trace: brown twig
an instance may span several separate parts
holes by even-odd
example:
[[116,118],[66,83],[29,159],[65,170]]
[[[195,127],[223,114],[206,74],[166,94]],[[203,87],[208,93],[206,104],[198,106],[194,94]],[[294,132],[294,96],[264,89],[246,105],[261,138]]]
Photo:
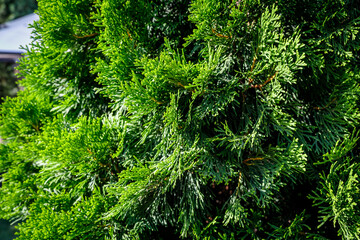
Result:
[[93,37],[97,35],[99,35],[99,33],[95,33],[91,34],[82,36],[80,36],[73,34],[72,36],[78,39],[86,38]]
[[127,34],[131,41],[132,40],[133,40],[129,31],[130,30],[127,30]]
[[[133,39],[128,29],[127,31],[126,29],[127,33],[127,34],[130,40],[133,41]],[[137,47],[137,45],[138,44],[134,43],[134,47]]]
[[233,37],[229,36],[231,37],[215,32],[217,31],[213,28],[211,28],[213,33],[218,37],[224,38],[228,39]]
[[[255,52],[255,55],[253,59],[252,65],[250,71],[251,72],[252,72],[255,66],[256,60],[258,58],[256,58],[258,51],[258,46]],[[254,80],[251,78],[249,78],[249,84],[251,84]]]
[[241,95],[242,93],[243,103],[245,103],[245,100],[246,96],[242,91]]
[[158,104],[160,105],[165,103],[163,102],[161,102],[152,97],[151,96],[151,100],[152,100]]
[[[93,155],[93,152],[88,148],[87,147],[87,152],[91,155]],[[93,158],[96,160],[96,157]]]
[[333,102],[337,100],[337,98],[333,98],[335,99],[332,99],[332,101],[328,103],[325,107],[314,107],[315,110],[323,110],[329,107]]
[[257,88],[261,89],[263,87],[268,83],[276,76],[278,72],[275,73],[275,74],[270,77],[262,84],[251,85],[251,88]]
[[32,126],[36,131],[37,132],[39,132],[39,127],[37,123],[37,125],[33,124],[31,124]]
[[[179,86],[187,90],[186,86],[179,82],[175,82],[174,84]],[[193,93],[196,91],[193,89],[191,89],[191,92]],[[204,92],[204,91],[203,90],[203,92]]]
[[251,65],[251,70],[250,71],[252,72],[254,68],[256,60],[256,55],[253,59],[252,66]]
[[176,82],[175,84],[180,86],[184,88],[186,87],[181,83],[180,82]]
[[120,169],[119,169],[117,164],[114,159],[114,158],[111,157],[112,163],[114,166],[117,173],[121,173]]
[[245,164],[249,166],[250,165],[254,165],[251,163],[247,163],[250,161],[262,160],[265,158],[250,158],[246,159],[242,162]]

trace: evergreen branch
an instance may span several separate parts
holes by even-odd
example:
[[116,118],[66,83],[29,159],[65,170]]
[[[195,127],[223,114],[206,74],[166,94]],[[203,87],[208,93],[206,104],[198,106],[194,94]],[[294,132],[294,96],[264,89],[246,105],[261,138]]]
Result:
[[151,100],[155,102],[160,105],[163,104],[165,103],[157,100],[153,97],[151,97]]
[[99,165],[102,167],[110,167],[110,164],[104,164],[100,162],[99,161]]
[[216,32],[217,31],[213,28],[211,28],[213,33],[218,37],[223,38],[229,39],[230,38],[231,40],[232,36],[230,34],[230,37]]
[[180,82],[176,82],[175,84],[180,86],[184,88],[186,87],[181,83]]
[[[185,90],[189,90],[186,88],[186,86],[179,82],[173,82],[174,84],[179,86],[185,89]],[[195,90],[193,89],[190,90],[192,91],[190,92],[195,93]],[[204,90],[203,90],[201,94],[205,93],[204,92]]]
[[257,88],[261,89],[263,87],[268,83],[276,76],[278,72],[275,73],[275,74],[270,77],[262,84],[251,85],[251,88]]
[[253,165],[253,163],[247,163],[250,161],[256,161],[265,159],[263,158],[249,158],[247,159],[246,159],[242,162],[245,164],[249,166],[249,165]]
[[31,126],[37,131],[35,132],[39,132],[39,126],[34,124],[31,124]]
[[327,108],[334,102],[338,99],[337,98],[333,98],[326,106],[322,107],[313,107],[313,109],[318,110],[323,110]]
[[[252,72],[255,66],[255,64],[257,59],[256,55],[257,57],[258,51],[259,48],[257,46],[255,53],[255,55],[253,59],[252,65],[250,71],[251,72]],[[255,79],[249,78],[249,84],[251,84],[254,80]]]
[[[127,34],[130,40],[133,41],[133,39],[128,29],[126,30],[127,32]],[[137,45],[135,42],[134,45],[135,49],[137,46]]]
[[133,40],[129,31],[130,30],[127,30],[127,34],[131,41],[132,40]]
[[254,56],[252,64],[250,71],[252,72],[254,68],[256,60],[257,59],[256,56]]
[[[92,155],[93,155],[93,152],[88,148],[86,149],[89,154]],[[95,161],[96,159],[96,157],[94,156]]]
[[241,91],[243,102],[244,104],[245,102],[246,96],[243,91],[242,93]]
[[111,159],[113,166],[114,166],[117,173],[121,173],[121,172],[118,166],[115,162],[115,160],[112,156]]
[[87,38],[93,37],[99,35],[99,33],[94,33],[92,34],[81,36],[73,34],[72,36],[78,39]]

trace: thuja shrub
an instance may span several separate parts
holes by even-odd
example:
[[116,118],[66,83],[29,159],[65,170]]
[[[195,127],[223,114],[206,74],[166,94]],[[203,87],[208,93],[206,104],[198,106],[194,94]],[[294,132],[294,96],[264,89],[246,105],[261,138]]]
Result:
[[360,200],[358,128],[360,117],[358,106],[360,89],[359,84],[360,17],[359,7],[354,1],[252,0],[161,0],[151,1],[99,0],[93,1],[43,0],[39,2],[39,20],[33,24],[34,38],[20,64],[21,84],[26,88],[14,99],[6,99],[1,108],[0,134],[4,141],[0,148],[0,164],[2,183],[0,191],[0,217],[20,222],[17,239],[278,239],[358,239],[360,235]]

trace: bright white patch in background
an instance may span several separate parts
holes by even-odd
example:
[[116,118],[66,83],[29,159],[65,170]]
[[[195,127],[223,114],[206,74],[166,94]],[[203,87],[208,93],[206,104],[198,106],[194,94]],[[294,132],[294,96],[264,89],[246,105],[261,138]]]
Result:
[[32,29],[29,28],[29,24],[32,24],[34,21],[39,19],[39,16],[35,14],[29,14],[29,15],[7,22],[1,25],[0,30],[0,53],[22,53],[25,51],[21,49],[20,50],[20,46],[28,45],[32,41],[30,36],[31,36]]

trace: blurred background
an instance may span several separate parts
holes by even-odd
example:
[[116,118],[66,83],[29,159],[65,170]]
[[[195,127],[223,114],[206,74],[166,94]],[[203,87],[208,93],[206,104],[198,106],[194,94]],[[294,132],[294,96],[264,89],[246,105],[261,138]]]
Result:
[[[3,98],[7,96],[14,97],[19,89],[16,83],[17,79],[15,73],[16,62],[23,52],[20,48],[20,45],[26,45],[30,38],[31,30],[27,29],[28,24],[32,22],[34,18],[34,15],[30,15],[36,10],[37,6],[36,0],[0,0],[0,104],[3,100]],[[11,225],[8,221],[0,220],[0,240],[9,240],[15,238],[15,227]],[[2,171],[0,168],[0,180]],[[1,186],[1,180],[0,182],[0,188]]]
[[[16,83],[16,78],[14,72],[15,63],[17,59],[22,52],[19,45],[27,44],[30,39],[28,35],[32,32],[29,29],[24,31],[19,28],[21,24],[24,29],[26,29],[28,24],[20,20],[15,20],[33,13],[37,6],[37,2],[34,0],[0,0],[0,98],[7,96],[15,96],[18,89]],[[21,40],[25,39],[25,41]]]

